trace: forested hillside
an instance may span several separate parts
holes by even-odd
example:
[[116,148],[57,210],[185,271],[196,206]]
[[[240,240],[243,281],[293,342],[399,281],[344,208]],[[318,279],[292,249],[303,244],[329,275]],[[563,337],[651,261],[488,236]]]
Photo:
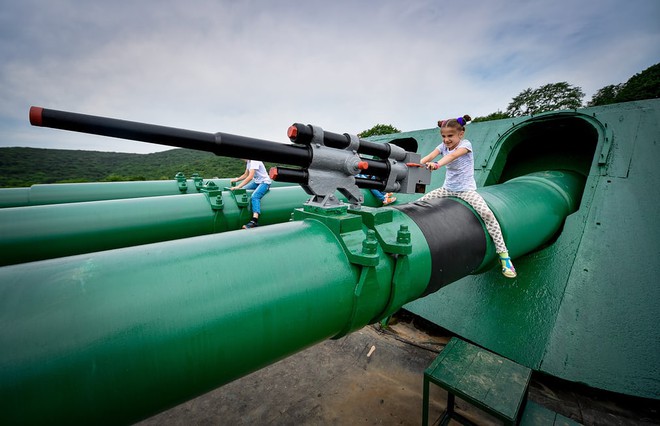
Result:
[[[194,173],[199,173],[203,178],[224,177],[235,177],[243,173],[245,164],[242,160],[216,156],[212,153],[183,149],[174,149],[162,152],[147,154],[139,154],[70,150],[23,148],[0,148],[0,187],[26,187],[34,184],[49,183],[86,182],[132,180],[150,180],[173,179],[176,173],[183,172],[188,178]],[[266,163],[267,168],[272,165]]]

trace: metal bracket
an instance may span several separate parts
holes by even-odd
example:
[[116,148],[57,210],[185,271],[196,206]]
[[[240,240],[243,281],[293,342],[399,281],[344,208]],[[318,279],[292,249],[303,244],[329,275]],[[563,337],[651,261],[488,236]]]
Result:
[[223,210],[224,206],[224,202],[222,196],[222,191],[214,182],[210,181],[200,189],[200,193],[201,192],[207,195],[210,205],[213,210]]
[[309,177],[307,183],[301,185],[305,191],[314,196],[305,204],[323,208],[333,208],[343,203],[333,195],[337,190],[348,199],[351,205],[359,207],[364,201],[364,196],[355,183],[355,176],[361,171],[359,167],[361,160],[357,152],[359,145],[359,140],[356,136],[350,135],[351,140],[349,146],[343,150],[327,147],[324,142],[323,129],[317,126],[312,126],[312,139],[309,145],[312,150],[312,160],[307,170]]
[[248,206],[250,198],[247,193],[247,190],[243,188],[232,190],[225,188],[231,195],[234,200],[236,204],[239,208],[243,208]]
[[186,193],[188,188],[187,185],[187,180],[185,176],[182,172],[178,172],[175,176],[175,178],[177,182],[178,188],[181,193]]
[[203,186],[203,178],[197,173],[193,173],[191,177],[193,180],[195,187],[195,189],[199,192]]
[[[355,324],[361,323],[365,320],[366,308],[369,300],[373,295],[383,291],[388,287],[390,292],[388,304],[378,317],[393,313],[400,302],[409,296],[404,290],[410,274],[408,256],[412,251],[411,234],[407,226],[395,223],[393,209],[381,209],[366,207],[358,209],[347,209],[346,205],[332,209],[306,205],[301,209],[294,209],[293,220],[313,219],[319,221],[329,228],[337,237],[349,261],[359,267],[360,274],[353,290],[353,300],[351,316],[341,331],[333,339],[341,338],[355,328]],[[391,256],[394,261],[394,268],[392,280],[385,280],[382,275],[383,269],[379,267],[383,254]]]

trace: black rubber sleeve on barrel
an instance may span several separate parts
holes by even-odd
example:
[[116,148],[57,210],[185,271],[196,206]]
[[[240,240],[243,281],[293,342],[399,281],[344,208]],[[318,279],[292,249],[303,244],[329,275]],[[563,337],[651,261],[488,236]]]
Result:
[[429,284],[424,295],[432,293],[446,285],[468,275],[477,269],[482,262],[486,253],[486,235],[479,219],[473,211],[461,203],[451,198],[441,198],[424,201],[417,201],[393,207],[410,217],[424,234],[430,249],[432,261],[432,269]]

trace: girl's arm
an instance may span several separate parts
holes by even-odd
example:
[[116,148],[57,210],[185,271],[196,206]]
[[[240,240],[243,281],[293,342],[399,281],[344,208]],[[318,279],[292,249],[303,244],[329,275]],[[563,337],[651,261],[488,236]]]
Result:
[[457,149],[453,152],[444,156],[430,168],[435,170],[450,163],[461,156],[466,154],[469,152],[467,148],[462,147]]
[[421,159],[421,163],[424,164],[425,164],[431,161],[439,155],[440,155],[440,151],[436,148],[430,153]]
[[239,189],[248,184],[253,178],[255,173],[255,169],[251,169],[244,174],[238,179],[243,178],[247,173],[247,177],[243,180],[237,185],[229,189],[233,190],[238,189]]
[[233,178],[229,181],[231,182],[235,182],[243,179],[247,177],[248,175],[248,170],[245,170],[243,174],[238,177]]

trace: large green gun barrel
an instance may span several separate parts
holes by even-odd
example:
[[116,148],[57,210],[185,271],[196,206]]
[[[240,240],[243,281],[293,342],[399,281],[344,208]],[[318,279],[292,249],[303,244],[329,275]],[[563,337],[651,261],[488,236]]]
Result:
[[[295,221],[241,232],[240,238],[230,232],[17,265],[0,268],[0,310],[5,327],[0,327],[0,419],[7,424],[116,424],[136,421],[200,394],[328,338],[335,338],[391,315],[403,305],[469,274],[491,269],[496,254],[480,219],[469,207],[453,199],[404,204],[396,209],[349,208],[324,210],[309,205],[294,212]],[[576,209],[584,179],[575,173],[549,172],[519,178],[483,190],[484,196],[502,202],[495,215],[520,222],[514,234],[505,229],[512,254],[520,255],[549,241],[561,227],[566,216]]]
[[[216,187],[223,188],[231,185],[230,178],[220,178],[204,179],[195,172],[189,179],[182,173],[177,173],[173,180],[133,181],[109,182],[68,183],[46,184],[36,184],[29,187],[15,188],[0,188],[0,208],[58,204],[108,200],[134,198],[152,197],[185,194],[199,194],[204,186],[212,182]],[[273,182],[272,187],[290,186],[293,184],[282,182]]]
[[[0,209],[0,262],[1,266],[150,243],[239,229],[250,219],[249,194],[245,189],[230,191],[220,188],[209,182],[197,194],[146,197],[75,203],[68,203]],[[309,197],[299,186],[271,188],[271,193],[263,201],[264,211],[260,221],[264,225],[288,221],[294,208],[302,205]]]
[[19,188],[0,188],[0,208],[33,206],[34,205],[45,205],[76,202],[97,201],[111,199],[134,198],[152,196],[158,196],[196,193],[196,187],[202,184],[202,178],[187,179],[181,173],[174,180],[119,182],[62,183],[56,184],[40,184]]

